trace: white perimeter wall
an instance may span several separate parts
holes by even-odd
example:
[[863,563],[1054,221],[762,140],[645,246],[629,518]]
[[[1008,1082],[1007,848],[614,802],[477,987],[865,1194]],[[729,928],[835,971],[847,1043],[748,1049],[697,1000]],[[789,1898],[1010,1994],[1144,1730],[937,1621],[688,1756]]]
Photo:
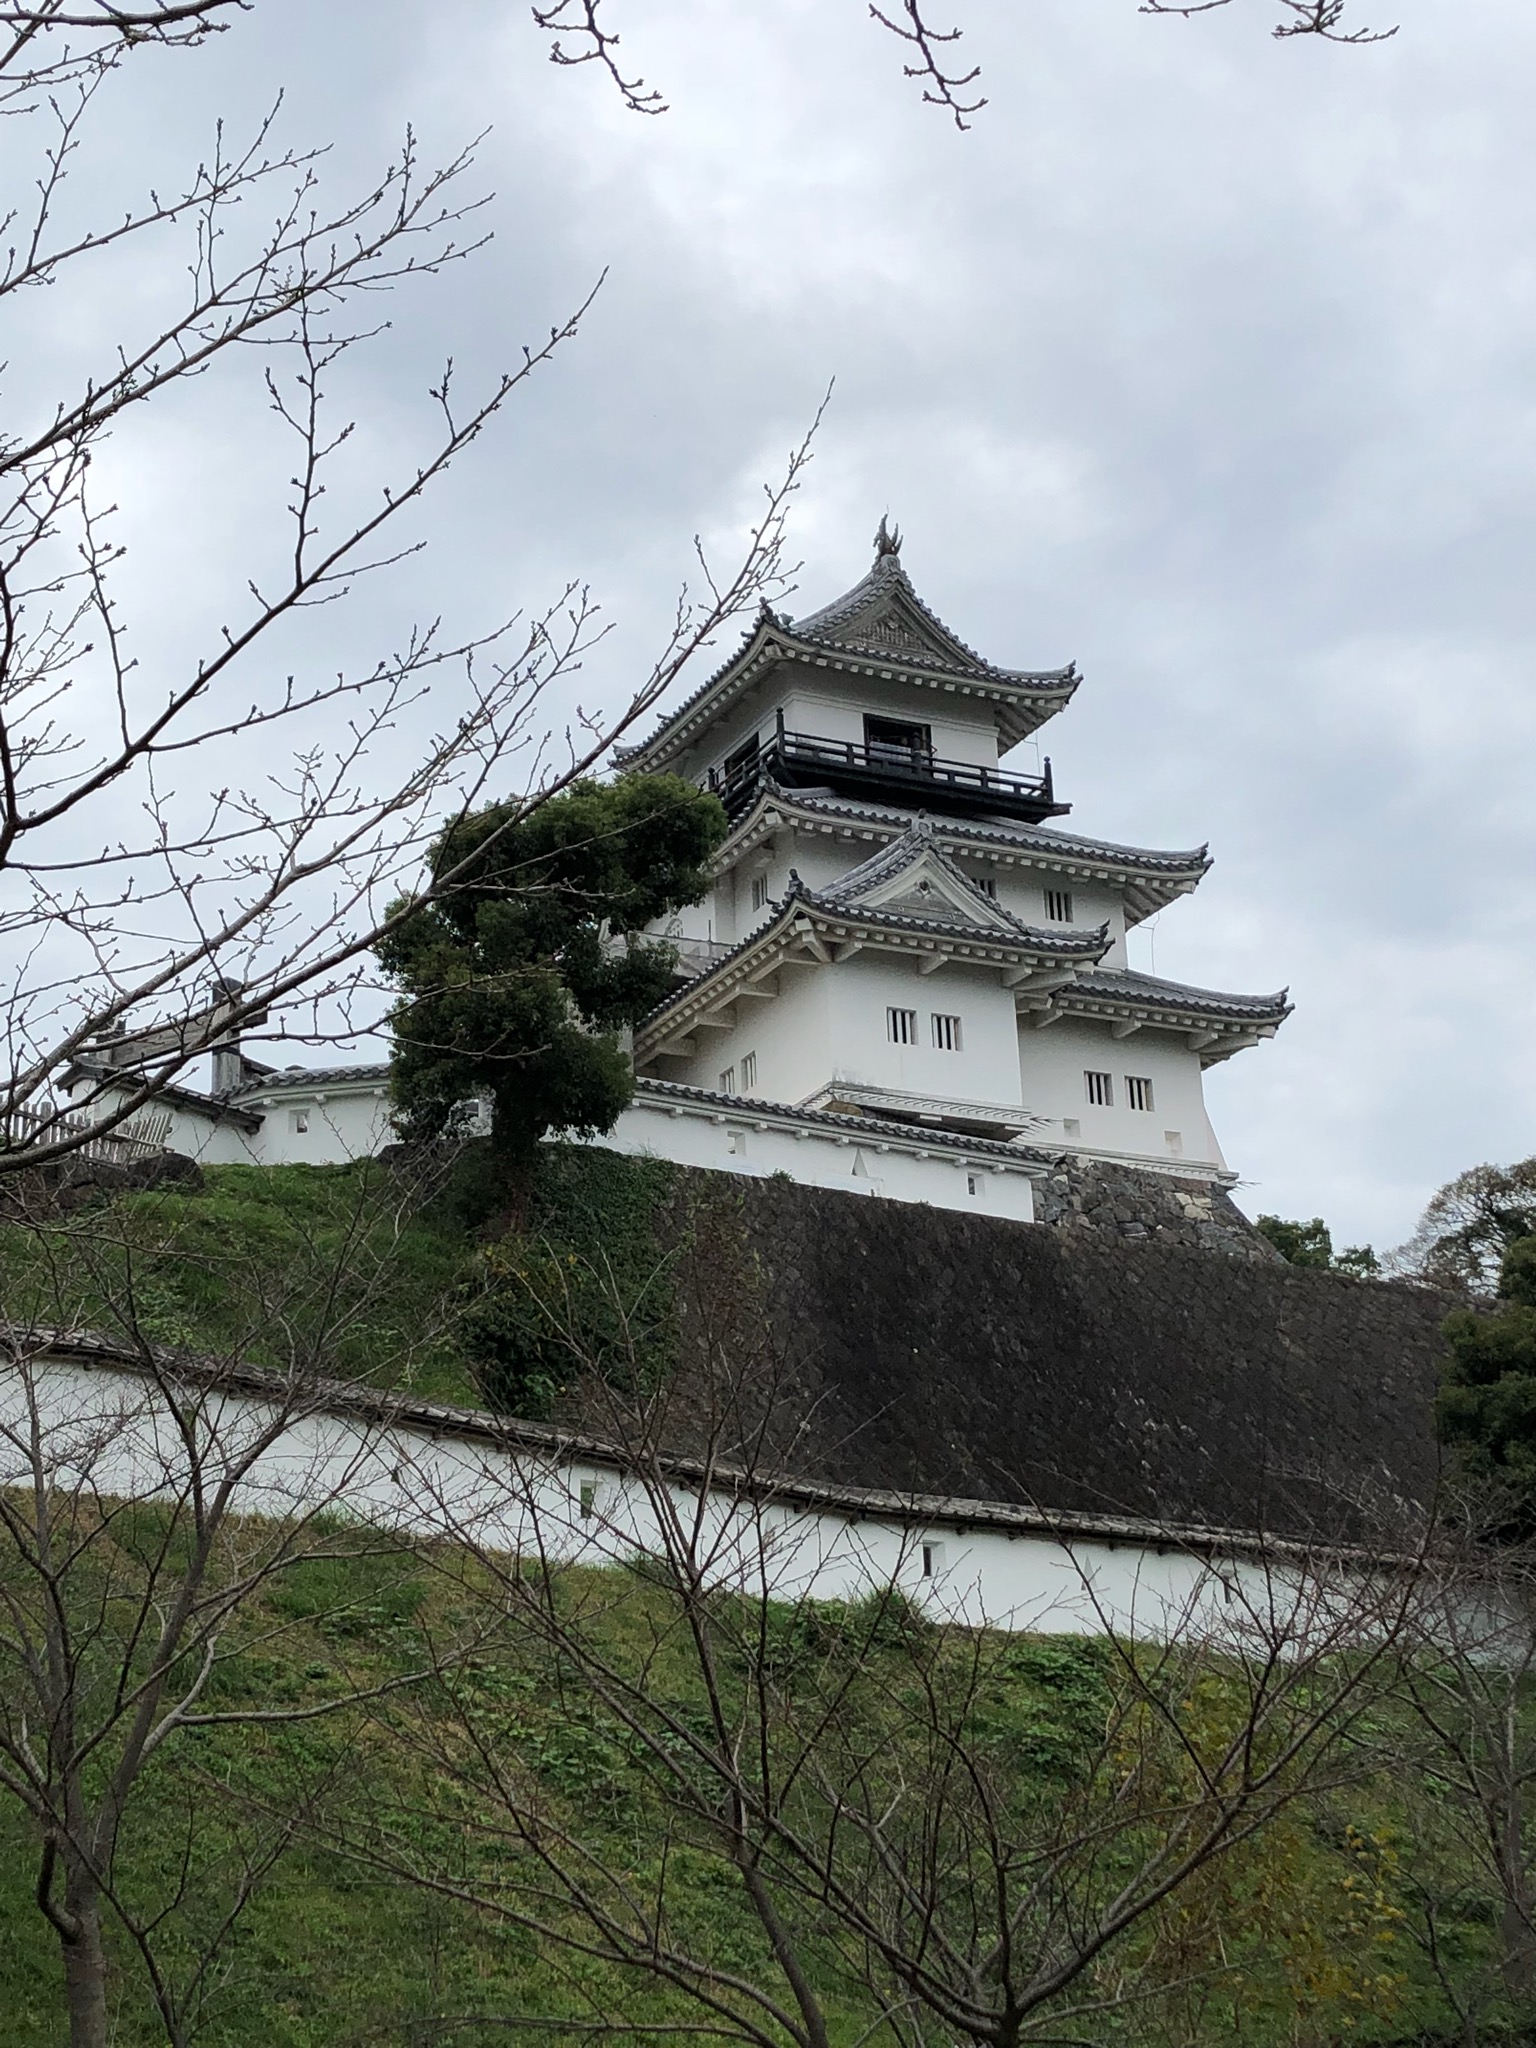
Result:
[[921,1146],[874,1135],[867,1137],[811,1127],[789,1128],[766,1118],[754,1119],[748,1109],[727,1112],[697,1104],[684,1108],[641,1097],[622,1114],[612,1133],[593,1143],[634,1156],[663,1158],[679,1164],[758,1177],[784,1173],[800,1184],[944,1208],[989,1213],[1028,1223],[1034,1219],[1033,1175],[984,1154],[936,1146],[923,1157]]
[[[782,1598],[854,1599],[897,1584],[932,1613],[975,1625],[1054,1634],[1119,1634],[1153,1639],[1186,1629],[1233,1633],[1247,1614],[1273,1625],[1277,1594],[1300,1570],[1252,1556],[1187,1552],[1170,1532],[1145,1540],[1058,1535],[1047,1530],[990,1528],[964,1518],[965,1503],[866,1512],[718,1494],[706,1500],[704,1548],[712,1581]],[[656,1491],[591,1456],[504,1448],[445,1426],[379,1425],[328,1413],[287,1420],[260,1398],[228,1395],[207,1404],[205,1476],[249,1456],[257,1438],[283,1424],[236,1491],[241,1512],[281,1517],[335,1502],[367,1524],[428,1536],[462,1537],[507,1554],[535,1548],[562,1560],[599,1565],[663,1551],[659,1518],[668,1498],[684,1525],[697,1507],[697,1490],[681,1483]],[[184,1482],[184,1452],[155,1389],[131,1373],[65,1363],[34,1369],[31,1385],[58,1484],[89,1483],[108,1495],[142,1498]],[[13,1368],[0,1378],[0,1424],[26,1432],[21,1378]],[[0,1439],[0,1485],[28,1484],[23,1458]]]

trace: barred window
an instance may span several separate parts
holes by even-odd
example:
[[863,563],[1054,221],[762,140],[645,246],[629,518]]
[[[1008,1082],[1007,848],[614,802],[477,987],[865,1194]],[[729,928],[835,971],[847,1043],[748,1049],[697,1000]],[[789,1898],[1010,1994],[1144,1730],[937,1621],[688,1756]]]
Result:
[[1092,1105],[1108,1107],[1114,1105],[1112,1074],[1085,1069],[1086,1100]]
[[1073,899],[1070,891],[1058,890],[1045,890],[1044,895],[1047,919],[1067,924],[1073,923]]
[[759,910],[765,907],[769,899],[769,878],[766,874],[755,877],[752,882],[751,898],[753,911]]
[[734,1064],[719,1072],[719,1093],[726,1095],[733,1095],[736,1091],[736,1068]]
[[1149,1077],[1125,1076],[1127,1104],[1133,1110],[1149,1112],[1155,1110],[1153,1084]]
[[931,1018],[932,1045],[937,1049],[956,1052],[962,1050],[962,1029],[960,1016],[934,1013]]
[[755,1051],[742,1056],[740,1070],[740,1085],[743,1093],[747,1093],[755,1088],[757,1080],[757,1060]]
[[889,1006],[887,1013],[888,1039],[897,1044],[912,1045],[917,1043],[917,1013],[913,1010]]
[[995,900],[997,895],[997,883],[995,877],[972,878],[974,886],[987,896]]

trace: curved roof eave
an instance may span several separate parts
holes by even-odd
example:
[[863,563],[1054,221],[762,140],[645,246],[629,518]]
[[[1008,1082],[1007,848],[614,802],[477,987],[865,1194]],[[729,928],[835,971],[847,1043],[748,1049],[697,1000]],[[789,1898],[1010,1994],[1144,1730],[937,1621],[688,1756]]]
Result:
[[973,948],[989,955],[1034,958],[1045,964],[1071,965],[1100,958],[1110,943],[1108,927],[1070,933],[1022,928],[1014,936],[990,927],[953,925],[823,900],[797,879],[781,899],[773,915],[695,977],[668,995],[635,1026],[636,1046],[661,1021],[724,980],[752,953],[791,936],[797,919],[809,915],[835,927],[859,926],[873,933],[882,929],[894,938],[928,939]]
[[765,610],[734,654],[667,715],[644,741],[615,750],[615,760],[623,769],[660,769],[685,750],[708,720],[732,702],[762,668],[777,660],[844,669],[980,697],[999,705],[999,732],[1011,746],[1066,706],[1082,680],[1074,667],[1036,672],[1003,670],[972,656],[957,665],[889,649],[868,648],[805,634],[787,620]]
[[[1173,851],[1136,848],[1024,823],[985,825],[934,814],[929,820],[935,837],[944,847],[974,848],[980,852],[1009,847],[1060,859],[1068,869],[1090,870],[1119,869],[1127,884],[1161,885],[1171,897],[1196,886],[1213,864],[1208,847]],[[738,843],[749,840],[769,807],[814,819],[844,820],[896,838],[911,825],[911,815],[847,799],[837,799],[784,788],[766,779],[754,801],[715,856],[717,868],[728,864]]]

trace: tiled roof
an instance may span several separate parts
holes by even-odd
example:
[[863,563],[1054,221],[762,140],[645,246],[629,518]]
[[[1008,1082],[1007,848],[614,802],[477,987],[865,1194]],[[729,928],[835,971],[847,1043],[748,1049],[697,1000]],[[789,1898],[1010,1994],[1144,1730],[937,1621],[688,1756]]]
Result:
[[[732,678],[735,670],[759,667],[763,659],[797,654],[878,663],[882,668],[908,671],[916,676],[955,677],[982,687],[984,694],[1005,700],[1052,699],[1051,711],[1067,704],[1081,680],[1074,666],[1036,671],[1006,669],[986,661],[969,648],[921,601],[894,555],[881,555],[868,576],[833,603],[797,622],[774,612],[765,604],[737,650],[659,720],[648,736],[632,745],[615,748],[615,758],[621,765],[640,761],[687,720],[709,695]],[[897,592],[949,651],[870,640],[868,644],[832,637],[838,625],[852,619],[874,597]],[[759,660],[748,661],[756,648]]]
[[1076,687],[1076,666],[1040,671],[1014,671],[992,664],[965,643],[923,602],[894,552],[880,552],[867,575],[842,596],[803,618],[785,622],[797,639],[829,641],[839,647],[858,647],[865,644],[842,636],[839,630],[853,622],[862,611],[882,599],[898,595],[946,646],[944,652],[893,647],[889,643],[871,639],[864,651],[887,658],[897,651],[903,660],[996,681]]
[[1211,1016],[1261,1022],[1278,1022],[1291,1013],[1287,990],[1260,996],[1232,994],[1169,981],[1135,971],[1090,968],[1077,975],[1069,985],[1058,992],[1060,998],[1097,997],[1141,1007],[1192,1011]]
[[647,1077],[637,1077],[636,1098],[653,1096],[662,1101],[686,1101],[761,1118],[779,1118],[868,1139],[885,1138],[982,1157],[997,1157],[1045,1167],[1059,1158],[1059,1151],[1044,1151],[993,1139],[967,1137],[938,1127],[908,1124],[877,1117],[807,1109],[760,1099],[739,1097]]
[[1063,957],[1075,954],[1099,955],[1110,943],[1107,925],[1092,931],[1068,931],[1029,927],[1009,916],[1010,931],[982,923],[968,924],[918,916],[862,903],[842,901],[832,893],[812,891],[794,875],[782,901],[785,906],[797,901],[846,923],[851,920],[954,939],[958,941],[1016,947],[1022,950],[1047,952]]
[[[932,822],[936,838],[951,844],[1006,845],[1076,860],[1091,860],[1157,875],[1203,874],[1212,864],[1206,845],[1185,851],[1164,851],[1128,846],[1022,822],[983,825],[946,817],[935,817]],[[911,824],[911,813],[800,789],[787,789],[766,779],[758,803],[772,801],[817,815],[887,826],[899,831]],[[751,820],[749,811],[738,831]]]
[[255,1079],[244,1082],[230,1093],[229,1100],[238,1100],[258,1094],[266,1094],[290,1088],[309,1090],[359,1082],[377,1082],[387,1080],[391,1070],[387,1062],[343,1066],[330,1068],[273,1070]]

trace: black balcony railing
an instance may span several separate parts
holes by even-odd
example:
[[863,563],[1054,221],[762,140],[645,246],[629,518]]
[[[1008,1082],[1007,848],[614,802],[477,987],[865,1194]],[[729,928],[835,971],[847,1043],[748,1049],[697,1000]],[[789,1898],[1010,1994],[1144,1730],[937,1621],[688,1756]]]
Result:
[[995,768],[941,758],[921,747],[890,742],[845,741],[785,729],[781,723],[770,737],[736,753],[722,768],[710,770],[707,784],[734,817],[744,810],[765,775],[791,788],[819,784],[850,795],[893,798],[904,806],[967,813],[990,813],[1034,821],[1068,812],[1069,806],[1055,802],[1049,759],[1038,776],[1023,776]]

